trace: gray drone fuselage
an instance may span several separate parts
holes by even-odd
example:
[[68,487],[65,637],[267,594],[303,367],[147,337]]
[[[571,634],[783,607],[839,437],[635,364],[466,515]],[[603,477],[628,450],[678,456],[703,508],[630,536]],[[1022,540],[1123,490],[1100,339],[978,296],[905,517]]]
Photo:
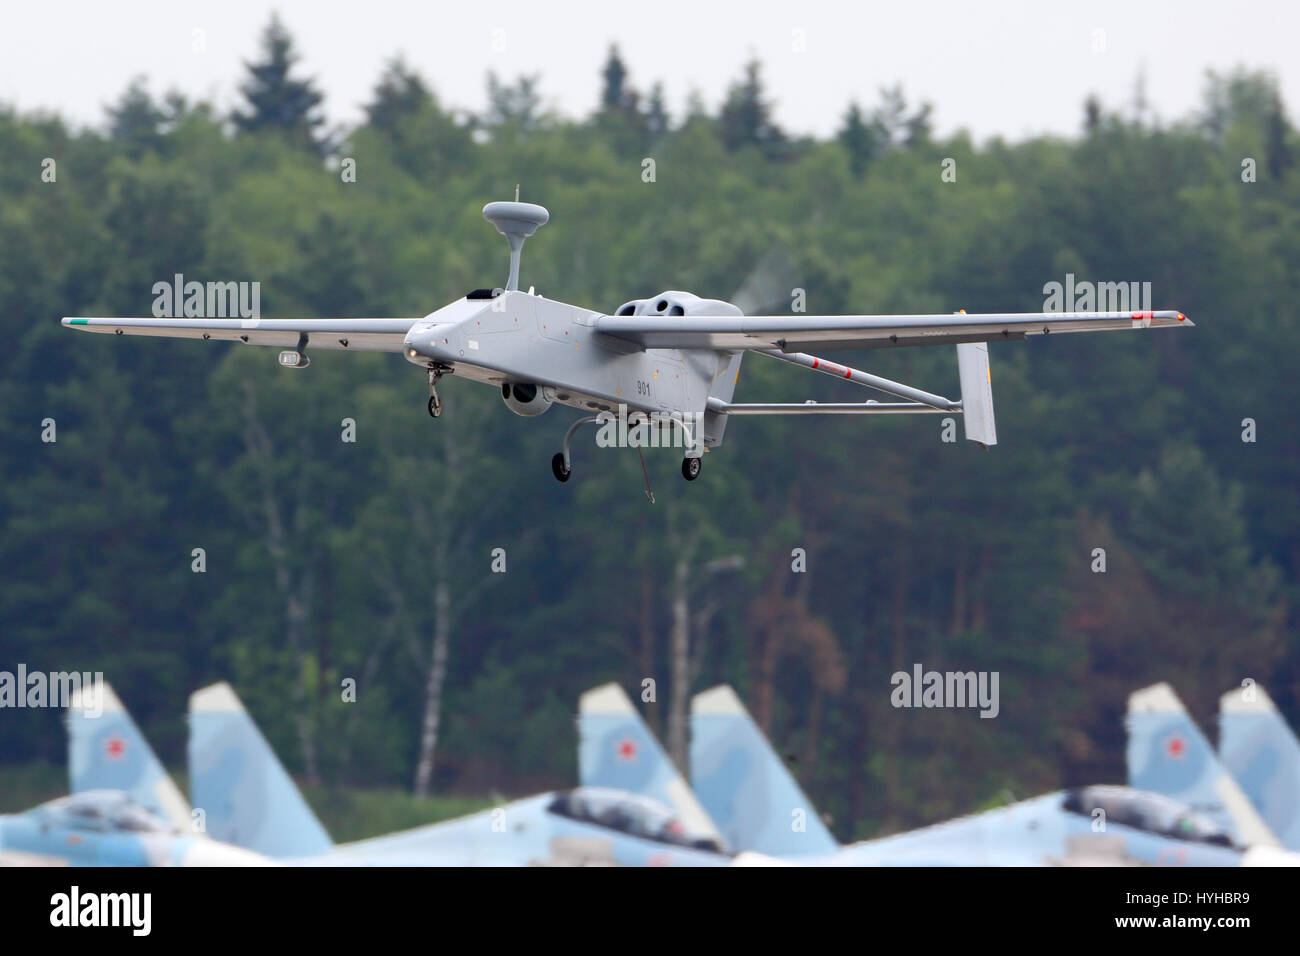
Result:
[[[1041,334],[1192,326],[1183,312],[1121,309],[1097,312],[947,313],[896,315],[746,315],[736,304],[673,290],[625,303],[610,315],[519,291],[520,257],[525,241],[550,220],[545,207],[517,200],[513,202],[488,202],[482,214],[509,242],[510,266],[504,289],[479,289],[422,318],[311,318],[261,319],[259,315],[228,317],[223,302],[212,317],[187,313],[186,317],[64,317],[62,324],[89,332],[223,340],[283,348],[279,363],[286,368],[307,368],[307,347],[361,351],[397,351],[428,372],[430,416],[439,417],[443,408],[436,384],[447,373],[499,387],[506,406],[520,416],[535,417],[557,403],[588,412],[570,425],[551,466],[557,481],[570,480],[570,442],[579,427],[601,421],[600,443],[608,440],[604,423],[612,416],[619,420],[617,444],[655,447],[666,432],[669,447],[684,447],[682,474],[688,481],[699,477],[702,453],[720,445],[731,415],[962,415],[968,440],[986,449],[997,444],[987,343]],[[744,351],[751,351],[900,398],[901,402],[732,403]],[[955,344],[962,399],[955,400],[807,353],[804,348],[886,348]]]
[[[511,404],[512,409],[523,415],[539,414],[554,402],[587,411],[618,413],[620,408],[684,422],[703,421],[703,444],[709,448],[721,442],[726,416],[706,412],[710,396],[729,402],[738,376],[740,352],[647,348],[594,329],[593,322],[601,313],[545,298],[530,292],[492,289],[491,297],[463,298],[435,311],[413,326],[405,338],[403,354],[412,363],[498,386],[536,385],[538,392],[534,410]],[[705,300],[685,292],[666,292],[652,298],[626,303],[616,314],[742,315],[738,307],[718,300]]]

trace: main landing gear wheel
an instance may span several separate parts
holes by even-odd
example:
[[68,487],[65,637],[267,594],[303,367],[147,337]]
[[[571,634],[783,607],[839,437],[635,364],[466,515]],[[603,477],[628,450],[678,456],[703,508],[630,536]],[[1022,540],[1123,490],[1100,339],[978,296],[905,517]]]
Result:
[[428,411],[430,416],[436,418],[440,416],[442,412],[442,402],[436,393],[429,397],[428,404]]
[[570,479],[572,473],[571,468],[565,466],[563,453],[556,453],[553,457],[551,463],[553,473],[556,479],[561,483],[566,482]]
[[683,477],[688,481],[694,481],[699,475],[702,468],[702,459],[698,457],[684,459],[681,468]]

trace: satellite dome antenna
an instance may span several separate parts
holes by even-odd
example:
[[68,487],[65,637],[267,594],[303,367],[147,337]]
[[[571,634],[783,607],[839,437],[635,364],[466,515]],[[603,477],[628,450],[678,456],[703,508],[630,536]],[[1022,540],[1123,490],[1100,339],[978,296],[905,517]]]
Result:
[[483,209],[483,215],[508,240],[510,251],[510,265],[506,291],[514,291],[518,289],[520,257],[524,241],[549,220],[549,211],[542,206],[518,201],[519,189],[517,184],[515,201],[498,201],[487,204]]

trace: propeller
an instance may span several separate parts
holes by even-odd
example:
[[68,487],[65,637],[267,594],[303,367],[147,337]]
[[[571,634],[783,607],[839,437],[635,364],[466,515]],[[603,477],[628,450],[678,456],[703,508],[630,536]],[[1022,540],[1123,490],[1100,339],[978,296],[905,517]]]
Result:
[[801,284],[801,275],[788,249],[782,243],[776,243],[768,251],[735,291],[729,301],[747,315],[771,314],[789,311],[793,290]]

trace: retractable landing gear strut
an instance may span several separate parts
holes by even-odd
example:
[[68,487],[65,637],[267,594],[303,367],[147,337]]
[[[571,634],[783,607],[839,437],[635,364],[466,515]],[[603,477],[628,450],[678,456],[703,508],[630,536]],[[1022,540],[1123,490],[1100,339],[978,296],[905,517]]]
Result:
[[563,439],[561,451],[555,454],[552,459],[552,470],[556,479],[561,482],[567,482],[572,474],[570,447],[573,436],[580,427],[600,421],[599,416],[587,416],[577,420],[568,428]]
[[428,411],[430,416],[436,418],[441,415],[443,406],[436,388],[437,383],[447,370],[440,367],[435,366],[429,368],[428,377],[429,390]]

